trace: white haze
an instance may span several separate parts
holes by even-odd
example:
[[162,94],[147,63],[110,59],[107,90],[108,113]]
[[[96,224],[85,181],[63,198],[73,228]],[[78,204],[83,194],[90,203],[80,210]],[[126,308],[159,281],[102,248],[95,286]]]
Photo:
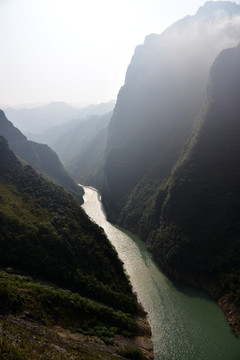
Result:
[[[191,66],[197,70],[199,66],[204,63],[209,67],[217,56],[223,49],[233,47],[240,43],[240,16],[231,17],[227,16],[225,11],[218,11],[211,22],[206,21],[204,24],[200,18],[197,22],[196,18],[191,25],[191,32],[186,33],[186,31],[180,32],[173,27],[173,31],[169,34],[167,33],[165,47],[172,51],[172,58],[177,60],[177,62],[184,62],[187,57],[187,53],[192,54],[191,63],[186,64],[188,68]],[[177,65],[175,62],[176,72],[178,72]],[[163,42],[164,35],[161,40]],[[174,46],[170,47],[172,43]],[[208,76],[207,72],[206,76]]]
[[[197,18],[189,17],[184,26],[180,23],[175,24],[160,36],[147,36],[145,43],[145,47],[148,46],[148,51],[144,51],[144,47],[141,45],[136,48],[136,55],[133,59],[131,67],[140,68],[145,69],[136,71],[136,75],[139,79],[139,73],[142,73],[142,79],[144,76],[153,79],[157,79],[158,83],[164,82],[165,90],[172,78],[175,78],[175,86],[178,82],[181,86],[181,94],[177,96],[184,96],[184,82],[188,88],[194,80],[199,81],[203,85],[199,89],[199,93],[196,97],[201,94],[204,96],[207,81],[209,74],[209,70],[215,59],[223,49],[233,47],[240,43],[240,14],[233,17],[226,14],[226,11],[218,11],[210,21],[205,20],[201,17]],[[140,57],[138,54],[139,50],[141,53]]]
[[159,0],[33,0],[0,0],[0,47],[1,51],[0,64],[1,74],[0,97],[0,104],[13,104],[58,101],[64,101],[83,105],[104,102],[116,97],[120,87],[124,82],[126,70],[136,46],[144,41],[145,36],[151,33],[160,33],[173,22],[189,14],[193,15],[204,2],[200,0],[171,0],[167,1]]

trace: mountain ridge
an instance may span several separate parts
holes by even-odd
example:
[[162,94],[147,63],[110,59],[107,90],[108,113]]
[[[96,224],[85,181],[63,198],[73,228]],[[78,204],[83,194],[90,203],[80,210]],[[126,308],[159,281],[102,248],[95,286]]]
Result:
[[96,105],[90,105],[85,108],[78,109],[64,102],[53,102],[46,105],[30,108],[32,109],[26,108],[17,109],[13,108],[5,108],[5,112],[7,116],[13,123],[17,127],[29,137],[38,135],[50,128],[60,125],[75,119],[76,120],[92,115],[100,115],[112,110],[115,104],[114,100]]
[[[0,243],[1,247],[0,262],[1,267],[0,276],[0,357],[23,360],[30,356],[36,359],[52,358],[56,356],[67,359],[80,357],[89,360],[104,358],[109,359],[126,358],[131,343],[131,351],[144,359],[149,360],[153,358],[151,335],[145,312],[140,308],[132,291],[131,285],[115,250],[106,237],[102,229],[92,222],[75,200],[61,188],[35,172],[31,166],[21,163],[9,147],[5,138],[0,135]],[[144,348],[143,336],[148,344],[148,349]],[[61,333],[65,340],[61,342]]]
[[240,281],[240,265],[238,257],[240,250],[239,235],[240,231],[238,217],[240,210],[240,194],[238,186],[240,160],[239,156],[240,150],[238,138],[240,127],[239,121],[240,107],[239,102],[240,80],[239,74],[240,70],[240,46],[234,48],[223,50],[216,60],[211,70],[207,102],[199,121],[199,126],[189,143],[182,158],[170,178],[165,197],[162,198],[161,213],[159,221],[159,228],[155,234],[150,235],[149,244],[153,252],[163,266],[164,264],[174,272],[188,274],[194,279],[204,278],[209,279],[215,284],[215,298],[221,303],[226,302],[225,313],[234,304],[235,321],[230,321],[236,334],[240,334],[240,298],[238,293]]
[[3,135],[8,141],[11,147],[20,158],[25,161],[31,165],[39,171],[43,173],[54,181],[61,185],[75,197],[80,204],[84,203],[83,202],[82,195],[83,195],[83,191],[73,180],[63,167],[57,156],[55,152],[46,145],[35,143],[37,142],[30,141],[7,119],[3,111],[0,110],[0,135]]
[[[237,114],[239,114],[239,57],[234,55],[239,52],[239,40],[240,6],[227,2],[209,2],[195,14],[187,17],[173,24],[164,33],[147,37],[144,44],[137,47],[127,71],[125,83],[120,90],[112,118],[110,122],[104,169],[105,180],[102,192],[102,198],[109,220],[141,236],[157,260],[169,274],[206,289],[220,304],[224,304],[224,311],[235,333],[240,334],[239,287],[239,262],[236,254],[239,254],[238,231],[239,197],[237,183],[239,146],[237,140],[239,129]],[[226,62],[220,71],[222,58]],[[195,158],[190,161],[189,156],[194,153]],[[215,183],[214,170],[219,182]],[[218,119],[223,119],[217,127],[216,124]],[[222,186],[223,196],[219,196]],[[225,181],[221,181],[220,173]],[[231,264],[235,270],[230,270]]]
[[[240,6],[236,5],[237,10],[233,15],[231,3],[215,2],[213,8],[228,9],[213,18],[212,14],[203,17],[198,14],[183,19],[175,23],[160,35],[152,35],[146,38],[145,43],[137,47],[131,62],[128,67],[124,86],[120,89],[116,105],[109,126],[109,132],[105,158],[105,181],[103,189],[103,199],[109,218],[126,226],[129,221],[137,226],[134,230],[144,235],[144,228],[141,224],[147,221],[141,218],[145,208],[139,207],[132,199],[132,195],[141,197],[140,182],[144,186],[152,198],[153,202],[161,184],[165,182],[178,158],[181,154],[182,146],[191,134],[195,119],[206,97],[209,69],[218,54],[226,47],[237,45],[240,33],[238,25]],[[128,214],[131,207],[133,216],[132,221]],[[151,213],[153,209],[146,209]]]

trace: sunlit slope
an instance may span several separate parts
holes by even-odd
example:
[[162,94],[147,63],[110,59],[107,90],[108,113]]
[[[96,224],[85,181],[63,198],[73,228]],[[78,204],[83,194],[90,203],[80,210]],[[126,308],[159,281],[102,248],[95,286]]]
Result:
[[39,175],[29,166],[23,166],[8,148],[5,139],[1,138],[0,166],[1,216],[1,249],[0,262],[2,266],[11,267],[56,283],[65,287],[113,306],[128,311],[134,311],[135,304],[131,294],[131,288],[123,272],[122,266],[115,251],[109,243],[101,229],[96,225],[92,223],[84,212],[73,199],[60,188],[49,182]]
[[[60,354],[62,359],[69,359],[73,356],[89,360],[105,358],[111,360],[132,352],[138,356],[142,354],[135,336],[145,336],[150,340],[150,330],[138,326],[136,318],[140,316],[144,322],[145,314],[140,308],[132,291],[131,285],[123,270],[123,266],[115,250],[107,239],[103,230],[91,221],[76,201],[60,187],[39,174],[29,165],[23,165],[9,148],[6,139],[0,136],[0,268],[0,320],[1,334],[5,334],[0,339],[0,355],[12,359],[25,359],[27,355],[39,359],[51,359]],[[122,335],[130,339],[126,340],[115,335]],[[126,342],[132,346],[126,347]],[[113,346],[110,350],[107,345]]]

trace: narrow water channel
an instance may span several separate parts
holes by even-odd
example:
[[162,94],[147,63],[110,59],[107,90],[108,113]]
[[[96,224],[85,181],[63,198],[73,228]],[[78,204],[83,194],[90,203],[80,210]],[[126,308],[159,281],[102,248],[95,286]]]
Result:
[[175,281],[168,279],[161,271],[159,267],[154,261],[150,253],[146,250],[143,242],[137,237],[131,234],[124,232],[107,221],[102,206],[100,197],[96,190],[88,187],[84,187],[85,192],[83,207],[87,213],[97,224],[103,228],[109,239],[116,249],[121,259],[130,278],[134,291],[138,293],[138,298],[148,313],[148,317],[152,330],[152,335],[155,351],[155,360],[240,360],[240,339],[238,339],[232,334],[223,314],[217,305],[204,293]]

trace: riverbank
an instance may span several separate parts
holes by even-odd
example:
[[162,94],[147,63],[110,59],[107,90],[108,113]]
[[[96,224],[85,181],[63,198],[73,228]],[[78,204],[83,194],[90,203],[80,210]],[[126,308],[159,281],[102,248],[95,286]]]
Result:
[[232,330],[236,336],[240,337],[240,310],[236,305],[231,302],[228,295],[224,295],[218,299],[218,303],[220,307],[224,313],[228,322],[232,329]]
[[[231,329],[235,336],[240,337],[240,309],[233,303],[228,295],[221,295],[218,287],[214,282],[209,279],[198,278],[190,276],[191,275],[182,274],[169,267],[169,266],[160,259],[155,256],[149,243],[146,243],[146,247],[148,251],[152,254],[154,258],[161,268],[168,276],[172,278],[183,282],[188,285],[192,286],[196,288],[204,291],[216,302],[223,312],[228,323]],[[140,238],[144,238],[144,234],[138,232],[135,226],[129,226],[129,224],[123,223],[119,219],[115,222],[117,226],[122,227],[131,233],[136,234]]]
[[136,354],[135,356],[137,357],[131,357],[134,358],[138,359],[136,358],[147,360],[154,360],[153,344],[151,336],[152,334],[150,325],[146,317],[138,317],[137,319],[137,323],[139,331],[139,334],[133,338],[127,338],[119,335],[115,336],[115,340],[117,345],[118,351],[122,354],[126,353],[126,349],[135,349],[135,353],[140,355],[139,356],[138,358]]
[[[197,277],[192,276],[192,274],[184,274],[177,271],[169,266],[164,261],[153,254],[154,258],[160,266],[163,271],[169,276],[175,279],[183,282],[188,285],[195,287],[197,289],[203,290],[216,302],[223,312],[228,323],[232,331],[235,336],[240,337],[240,310],[231,300],[229,295],[221,295],[219,287],[209,278]],[[150,246],[147,242],[146,246],[148,250],[152,253],[151,244]]]
[[[213,280],[201,277],[193,277],[192,274],[185,274],[178,272],[170,267],[161,259],[157,257],[152,250],[151,243],[145,242],[147,250],[151,253],[156,261],[164,272],[170,277],[176,280],[178,280],[197,289],[205,291],[218,305],[223,312],[228,323],[232,331],[235,336],[240,337],[240,307],[237,307],[232,301],[229,295],[225,294],[226,295],[221,294],[219,287],[215,284]],[[137,230],[135,224],[133,225],[127,223],[120,218],[114,217],[116,225],[122,227],[131,233],[136,234],[140,238],[145,238],[144,234]]]
[[151,332],[147,322],[139,317],[138,322],[143,334],[131,339],[120,336],[115,336],[113,345],[108,345],[96,336],[88,336],[65,329],[59,326],[50,327],[42,325],[34,321],[28,319],[26,315],[22,314],[17,316],[11,315],[0,316],[0,356],[2,351],[9,351],[6,353],[13,355],[10,359],[16,358],[20,360],[30,358],[37,360],[42,360],[60,358],[64,360],[70,360],[79,358],[87,360],[112,360],[129,359],[131,355],[135,356],[139,353],[139,357],[131,357],[135,359],[153,360],[153,350],[151,338]]
[[107,236],[117,251],[139,300],[148,313],[148,320],[151,326],[155,360],[169,359],[174,360],[182,359],[187,360],[195,359],[197,354],[198,360],[218,360],[222,359],[235,360],[239,358],[240,350],[240,342],[231,332],[229,327],[219,306],[207,296],[205,292],[198,290],[193,286],[184,285],[182,281],[171,281],[171,277],[166,276],[154,260],[152,255],[146,248],[146,244],[135,235],[113,225],[107,221],[101,202],[101,198],[96,190],[85,187],[84,206],[83,207],[87,213],[97,224],[103,228]]

